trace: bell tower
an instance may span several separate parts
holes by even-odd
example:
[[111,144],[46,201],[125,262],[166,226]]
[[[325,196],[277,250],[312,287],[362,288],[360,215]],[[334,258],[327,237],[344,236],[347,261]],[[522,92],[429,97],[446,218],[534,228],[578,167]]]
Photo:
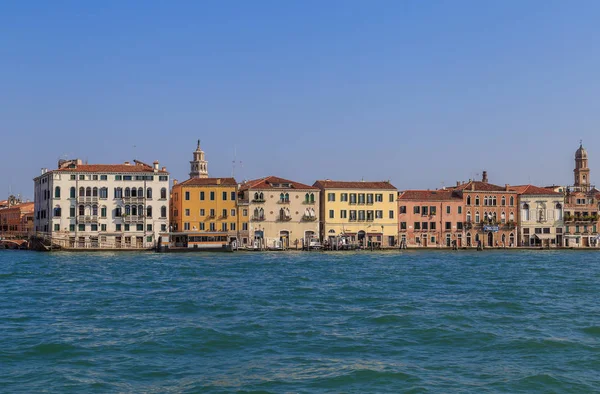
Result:
[[588,164],[588,157],[587,152],[582,145],[582,141],[580,141],[580,146],[575,153],[574,186],[579,187],[582,191],[586,191],[589,189],[590,181],[589,177],[590,171]]
[[205,153],[201,150],[200,145],[200,140],[198,140],[196,149],[193,153],[193,159],[190,163],[190,168],[191,170],[189,174],[191,178],[208,178],[208,163],[205,159]]

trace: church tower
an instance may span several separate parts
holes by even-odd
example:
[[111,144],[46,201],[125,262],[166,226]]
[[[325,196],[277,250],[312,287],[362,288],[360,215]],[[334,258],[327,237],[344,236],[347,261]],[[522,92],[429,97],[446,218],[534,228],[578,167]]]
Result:
[[204,151],[201,150],[200,145],[200,140],[198,140],[197,147],[193,154],[193,160],[189,162],[191,170],[189,174],[191,178],[208,178],[208,163],[205,159]]
[[580,141],[580,146],[577,150],[575,154],[575,166],[574,173],[575,181],[574,186],[579,188],[583,191],[587,191],[589,188],[590,179],[589,178],[590,170],[588,167],[588,160],[587,151],[583,147]]

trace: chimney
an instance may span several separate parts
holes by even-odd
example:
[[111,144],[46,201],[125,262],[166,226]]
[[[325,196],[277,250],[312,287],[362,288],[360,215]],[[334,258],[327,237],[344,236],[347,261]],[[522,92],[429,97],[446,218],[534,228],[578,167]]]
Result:
[[125,165],[129,166],[130,164],[130,162],[129,161],[125,161],[124,164]]
[[166,167],[163,166],[161,170],[164,172],[166,172]]
[[221,184],[221,178],[219,178],[216,180],[216,184],[219,185]]
[[177,185],[178,184],[178,180],[177,179],[173,179],[173,186]]
[[475,191],[475,185],[473,182],[471,185],[471,191]]
[[153,162],[153,166],[154,172],[158,172],[159,168],[159,160],[158,162],[157,160]]
[[456,181],[456,185],[457,187],[460,186],[460,181]]
[[487,171],[483,171],[482,176],[482,182],[484,183],[488,183]]
[[507,192],[510,191],[510,187],[509,184],[505,184],[505,189]]

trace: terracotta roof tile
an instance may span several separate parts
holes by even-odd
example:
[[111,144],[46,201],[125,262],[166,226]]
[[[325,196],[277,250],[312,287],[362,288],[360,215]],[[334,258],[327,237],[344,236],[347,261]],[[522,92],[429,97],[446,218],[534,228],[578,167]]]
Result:
[[462,197],[456,193],[452,190],[408,190],[401,193],[398,200],[432,201],[448,201],[455,200],[462,201]]
[[551,195],[560,196],[563,194],[552,190],[547,188],[543,188],[532,185],[518,185],[516,186],[509,186],[510,190],[515,191],[519,194],[530,195]]
[[248,189],[257,190],[286,189],[285,188],[273,186],[275,184],[289,184],[291,189],[308,190],[318,190],[318,188],[297,182],[273,176],[266,177],[254,180],[248,181],[241,186],[239,190],[250,190]]
[[230,178],[191,178],[187,180],[177,184],[176,186],[180,185],[189,186],[237,186],[237,182],[234,178],[228,177]]
[[321,180],[317,180],[313,185],[321,189],[376,189],[393,190],[397,190],[397,188],[387,181],[378,181],[374,182],[364,181],[343,181]]
[[477,181],[472,181],[456,186],[453,190],[466,191],[470,191],[473,184],[475,187],[475,191],[506,191],[505,187],[500,186],[485,182]]
[[[136,164],[127,165],[125,164],[81,164],[79,165],[75,165],[73,168],[67,167],[54,170],[52,171],[65,172],[77,172],[122,173],[154,172],[153,167],[144,165]],[[164,174],[168,172],[159,169],[158,172]]]

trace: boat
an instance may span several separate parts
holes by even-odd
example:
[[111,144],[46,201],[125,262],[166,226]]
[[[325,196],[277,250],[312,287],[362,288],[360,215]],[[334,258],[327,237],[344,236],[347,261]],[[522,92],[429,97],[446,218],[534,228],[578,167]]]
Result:
[[203,251],[216,252],[233,252],[235,248],[234,242],[229,242],[228,232],[173,232],[169,233],[161,233],[157,247],[157,252],[199,252]]

